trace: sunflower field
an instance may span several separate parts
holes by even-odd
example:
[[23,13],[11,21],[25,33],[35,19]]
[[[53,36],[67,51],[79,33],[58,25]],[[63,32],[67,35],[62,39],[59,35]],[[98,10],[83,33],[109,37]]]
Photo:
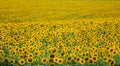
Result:
[[[14,0],[0,0],[0,12],[0,66],[120,66],[120,11],[119,6],[120,2],[118,1],[87,1],[83,1],[76,0],[74,1],[70,0],[66,1],[62,0],[55,1],[57,0],[48,0],[50,1],[45,0],[41,1],[42,0],[22,0],[18,1]],[[63,8],[59,8],[62,7],[63,5]]]

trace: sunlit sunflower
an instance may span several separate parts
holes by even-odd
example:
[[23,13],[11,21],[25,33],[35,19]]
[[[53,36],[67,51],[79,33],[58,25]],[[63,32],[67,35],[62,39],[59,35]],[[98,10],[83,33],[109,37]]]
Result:
[[30,53],[29,52],[28,57],[33,57],[33,55],[34,54]]
[[85,60],[83,59],[81,59],[79,60],[80,64],[84,64],[85,62]]
[[24,59],[20,59],[19,62],[20,65],[24,65],[25,64],[25,60]]
[[61,58],[59,58],[57,62],[59,64],[63,64],[63,59]]
[[94,64],[94,61],[90,58],[88,61],[90,64]]
[[2,50],[0,50],[0,56],[3,55],[4,55],[4,51]]
[[34,55],[38,57],[39,57],[39,51],[34,51]]
[[41,61],[43,64],[46,64],[48,60],[46,59],[48,58],[42,58]]
[[34,59],[32,57],[28,57],[27,60],[28,63],[33,63]]

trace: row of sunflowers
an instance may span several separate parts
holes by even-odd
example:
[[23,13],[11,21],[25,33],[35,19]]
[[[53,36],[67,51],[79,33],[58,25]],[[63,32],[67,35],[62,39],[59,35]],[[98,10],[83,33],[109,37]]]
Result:
[[120,19],[116,18],[110,18],[108,19],[103,19],[79,20],[68,22],[70,21],[54,22],[37,22],[29,23],[31,22],[15,23],[0,23],[0,65],[8,66],[12,65],[13,66],[119,66],[120,64]]

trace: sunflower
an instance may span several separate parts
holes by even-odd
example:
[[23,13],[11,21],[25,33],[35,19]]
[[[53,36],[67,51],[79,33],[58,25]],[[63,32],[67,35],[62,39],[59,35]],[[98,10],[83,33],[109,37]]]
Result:
[[22,53],[23,51],[20,47],[18,51],[20,53]]
[[2,48],[4,47],[0,46],[0,50],[2,50]]
[[74,62],[77,58],[77,56],[74,56],[73,58]]
[[29,51],[28,50],[24,50],[23,54],[24,53],[26,55],[28,55]]
[[29,47],[31,45],[27,43],[26,45],[25,43],[25,47]]
[[110,52],[112,53],[114,50],[113,48],[110,48],[109,51]]
[[47,63],[47,58],[42,58],[41,61],[44,65],[45,64]]
[[85,61],[88,62],[89,58],[87,57],[85,57]]
[[114,66],[115,64],[115,60],[112,60],[109,64],[111,65],[109,66]]
[[5,46],[9,46],[9,43],[7,42],[4,43]]
[[115,49],[112,53],[113,55],[117,55],[118,53]]
[[62,64],[63,63],[63,59],[61,58],[59,58],[57,62],[58,64]]
[[19,49],[19,47],[15,46],[16,53]]
[[25,64],[25,60],[24,59],[20,59],[19,62],[20,65],[24,65]]
[[56,55],[52,54],[51,53],[50,58],[54,58],[55,56]]
[[92,64],[94,63],[93,59],[90,58],[88,61],[91,65]]
[[32,45],[35,47],[33,48],[37,48],[37,44]]
[[81,59],[79,60],[80,64],[84,64],[85,62],[85,60],[83,59]]
[[33,57],[33,55],[34,54],[30,53],[29,52],[28,57]]
[[109,57],[107,57],[106,60],[107,63],[110,63],[113,59]]
[[34,59],[32,57],[28,57],[27,60],[28,63],[33,63]]
[[81,60],[78,56],[76,59],[77,63],[78,62]]
[[15,43],[15,46],[19,46],[19,43]]
[[56,65],[52,63],[48,66],[54,66]]
[[50,57],[49,62],[53,62],[53,59],[51,58]]
[[32,51],[34,48],[34,46],[29,46],[29,51]]
[[57,51],[57,49],[55,47],[52,51],[52,53],[56,53]]
[[42,55],[43,54],[43,50],[39,50],[39,55]]
[[15,62],[15,60],[11,59],[9,62],[12,64],[16,63]]
[[26,47],[23,46],[22,49],[24,52],[26,49]]
[[0,55],[4,55],[4,51],[2,50],[0,50]]
[[11,52],[12,55],[16,55],[16,50],[13,49]]
[[38,57],[39,57],[39,51],[34,51],[34,55]]
[[97,60],[97,56],[92,56],[93,61],[96,61]]
[[70,55],[67,59],[68,63],[69,62],[73,59],[72,58]]
[[39,58],[35,58],[35,60],[33,61],[38,62],[39,60]]
[[4,59],[5,62],[9,62],[10,59],[8,58],[4,58]]
[[53,60],[55,62],[59,61],[57,60],[59,59],[55,57]]

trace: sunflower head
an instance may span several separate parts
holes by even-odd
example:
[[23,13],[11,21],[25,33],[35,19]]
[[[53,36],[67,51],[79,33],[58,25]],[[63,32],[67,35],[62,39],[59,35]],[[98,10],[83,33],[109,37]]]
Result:
[[15,62],[15,60],[11,59],[9,62],[12,64],[16,63]]
[[34,59],[32,57],[28,57],[27,60],[28,63],[33,63]]
[[63,64],[63,59],[61,58],[59,58],[57,62],[59,64]]
[[44,65],[45,64],[47,63],[47,58],[42,58],[41,61]]
[[19,62],[20,65],[24,65],[25,64],[25,60],[24,59],[20,59]]

